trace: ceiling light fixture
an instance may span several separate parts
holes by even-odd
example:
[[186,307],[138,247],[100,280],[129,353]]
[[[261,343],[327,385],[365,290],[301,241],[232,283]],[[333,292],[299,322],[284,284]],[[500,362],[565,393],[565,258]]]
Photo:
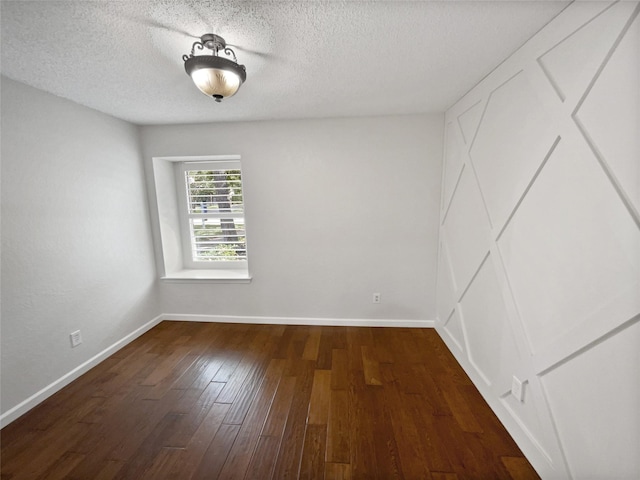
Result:
[[[193,44],[190,55],[182,55],[186,72],[192,79],[199,90],[205,94],[214,98],[216,102],[220,102],[224,98],[233,96],[246,79],[246,70],[244,65],[238,65],[236,56],[232,49],[227,46],[224,38],[214,34],[204,34]],[[207,49],[212,50],[212,54],[194,55],[195,49],[202,50]],[[227,56],[218,56],[221,51]]]

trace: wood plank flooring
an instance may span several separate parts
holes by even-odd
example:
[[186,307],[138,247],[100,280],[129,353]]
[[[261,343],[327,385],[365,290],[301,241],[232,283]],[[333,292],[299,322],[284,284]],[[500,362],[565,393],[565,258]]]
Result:
[[106,480],[111,479],[345,479],[534,479],[539,478],[433,329],[331,327],[163,322],[2,430],[1,435],[1,480],[46,479]]

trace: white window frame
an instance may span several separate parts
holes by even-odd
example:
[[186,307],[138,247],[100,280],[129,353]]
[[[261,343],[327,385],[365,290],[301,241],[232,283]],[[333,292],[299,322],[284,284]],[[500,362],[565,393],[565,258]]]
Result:
[[[240,170],[242,176],[241,159],[239,155],[217,155],[213,156],[179,157],[156,157],[152,158],[153,178],[153,186],[150,190],[151,207],[157,207],[154,228],[157,261],[160,277],[163,281],[178,282],[250,283],[251,279],[249,272],[248,255],[247,260],[233,261],[193,261],[191,253],[191,240],[187,210],[187,190],[184,172],[197,164],[204,166],[208,164],[221,166],[232,165],[234,169]],[[246,213],[244,214],[246,243]],[[245,192],[243,183],[243,202]]]
[[[241,170],[241,164],[239,160],[215,160],[211,161],[191,161],[179,162],[175,164],[180,224],[180,231],[182,235],[183,265],[189,269],[221,269],[248,270],[248,260],[197,261],[193,259],[193,243],[191,233],[190,220],[200,218],[222,219],[231,218],[242,221],[242,225],[246,225],[244,207],[242,213],[219,213],[197,214],[189,213],[188,196],[186,177],[186,172],[196,170]],[[246,234],[245,236],[245,248],[246,246]]]

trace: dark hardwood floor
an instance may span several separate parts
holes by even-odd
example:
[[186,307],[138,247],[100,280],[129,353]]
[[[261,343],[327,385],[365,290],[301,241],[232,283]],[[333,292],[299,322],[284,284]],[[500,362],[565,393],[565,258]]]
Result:
[[527,479],[539,478],[433,329],[282,326],[163,322],[1,431],[1,480],[36,479],[294,479]]

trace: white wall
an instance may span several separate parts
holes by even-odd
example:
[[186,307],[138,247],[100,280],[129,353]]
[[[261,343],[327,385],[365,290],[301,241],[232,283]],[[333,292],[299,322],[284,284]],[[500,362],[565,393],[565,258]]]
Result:
[[[435,316],[435,282],[440,188],[443,116],[392,116],[388,117],[142,127],[142,142],[149,179],[151,175],[151,158],[162,156],[241,154],[245,195],[249,266],[253,279],[251,284],[186,284],[164,283],[160,286],[163,312],[214,315],[348,319],[432,320]],[[382,304],[372,305],[373,292],[382,293]]]
[[[640,411],[640,165],[640,20],[636,2],[621,2],[610,7],[600,2],[575,2],[559,16],[447,112],[438,283],[438,331],[544,478],[640,478]],[[509,393],[513,375],[526,382],[523,403]]]
[[[2,311],[2,423],[10,421],[73,378],[65,376],[135,331],[160,313],[155,296],[155,271],[143,169],[140,153],[137,127],[3,77],[1,85],[2,101],[1,187],[2,255],[1,301]],[[69,333],[81,329],[84,342],[76,348],[70,348]]]

